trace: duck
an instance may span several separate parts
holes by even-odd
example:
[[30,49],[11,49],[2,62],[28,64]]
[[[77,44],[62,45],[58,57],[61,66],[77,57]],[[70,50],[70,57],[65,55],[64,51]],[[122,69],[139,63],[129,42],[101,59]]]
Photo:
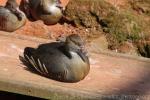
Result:
[[61,4],[60,0],[22,0],[20,6],[20,7],[22,10],[23,11],[24,11],[28,18],[32,21],[42,20],[45,23],[43,24],[49,25],[53,25],[59,22],[59,21],[62,17],[63,16],[62,11],[63,13],[63,8]]
[[55,80],[63,82],[70,82],[68,83],[78,82],[84,79],[88,74],[90,69],[90,65],[88,55],[87,57],[87,52],[85,49],[84,43],[80,36],[76,34],[72,34],[67,37],[66,38],[65,42],[60,41],[49,43],[42,44],[37,47],[38,48],[26,47],[24,50],[24,54],[23,52],[24,58],[24,59],[28,65],[27,68],[31,70],[32,71],[36,72],[36,73],[49,78]]
[[24,13],[19,9],[19,5],[17,4],[16,0],[8,0],[5,5],[6,6],[0,6],[0,30],[2,31],[11,32],[15,31],[25,25],[26,21],[26,17]]

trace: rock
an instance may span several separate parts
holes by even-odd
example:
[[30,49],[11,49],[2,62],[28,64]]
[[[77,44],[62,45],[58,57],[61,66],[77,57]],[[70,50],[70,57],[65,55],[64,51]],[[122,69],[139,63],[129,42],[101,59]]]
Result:
[[138,44],[138,50],[141,55],[142,56],[150,58],[150,41],[140,41]]
[[42,21],[31,22],[27,21],[26,25],[18,30],[15,31],[15,33],[19,34],[23,34],[27,35],[40,37],[44,38],[48,38],[48,34],[51,34],[51,30],[50,32],[48,28],[46,25],[44,25]]
[[150,16],[150,0],[132,0],[130,1],[129,1],[131,5],[131,7],[139,13],[142,13],[146,15]]
[[68,20],[74,22],[75,25],[78,26],[85,26],[87,28],[91,28],[95,27],[98,28],[100,27],[100,23],[101,19],[102,19],[106,16],[112,12],[116,11],[115,10],[115,9],[112,5],[107,2],[106,2],[103,0],[70,0],[70,2],[68,4],[64,13],[65,15]]
[[137,47],[134,46],[133,43],[127,41],[125,42],[118,48],[118,52],[125,53],[126,54],[138,56]]
[[103,35],[101,35],[101,36],[97,38],[92,41],[91,40],[90,46],[90,50],[94,52],[98,52],[97,53],[99,52],[108,50],[108,43],[106,37]]

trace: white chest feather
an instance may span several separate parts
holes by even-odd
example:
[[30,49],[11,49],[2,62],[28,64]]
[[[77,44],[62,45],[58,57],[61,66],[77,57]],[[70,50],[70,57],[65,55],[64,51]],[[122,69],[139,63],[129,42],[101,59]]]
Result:
[[57,7],[55,6],[57,5],[52,5],[48,6],[49,10],[52,14],[59,13],[60,13],[60,9]]

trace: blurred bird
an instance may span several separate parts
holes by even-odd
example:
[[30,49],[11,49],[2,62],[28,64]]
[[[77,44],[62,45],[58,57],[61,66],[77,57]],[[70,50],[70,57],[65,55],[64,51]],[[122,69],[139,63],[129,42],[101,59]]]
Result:
[[85,78],[85,76],[89,73],[90,67],[89,59],[88,58],[84,49],[84,43],[81,38],[77,35],[74,34],[67,37],[65,42],[56,42],[44,44],[39,45],[37,49],[29,47],[26,47],[24,51],[24,59],[28,65],[27,67],[33,71],[34,71],[42,75],[50,78],[56,80],[64,82],[77,82]]
[[57,23],[61,18],[62,17],[62,13],[63,7],[62,8],[60,0],[22,0],[21,3],[20,7],[25,13],[29,19],[34,21],[38,20],[42,20],[44,23],[44,24],[48,25],[52,25]]
[[0,6],[0,30],[10,32],[12,32],[18,29],[23,26],[26,22],[26,18],[25,14],[21,11],[20,12],[19,7],[16,1],[17,0],[9,0],[7,1],[5,6]]

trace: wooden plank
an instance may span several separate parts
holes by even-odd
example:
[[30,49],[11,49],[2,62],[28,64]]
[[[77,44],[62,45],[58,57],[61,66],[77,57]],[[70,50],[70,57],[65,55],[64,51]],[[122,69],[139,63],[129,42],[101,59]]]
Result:
[[79,82],[75,83],[65,83],[52,80],[41,76],[31,72],[23,65],[19,59],[19,55],[22,55],[23,49],[28,46],[30,46],[35,47],[41,43],[48,42],[50,41],[48,40],[44,40],[39,38],[33,39],[29,37],[17,35],[13,35],[5,33],[0,33],[0,90],[5,91],[27,95],[43,98],[50,99],[58,99],[58,100],[62,98],[65,99],[94,99],[109,98],[111,94],[112,95],[138,95],[136,94],[146,95],[150,94],[150,78],[149,80],[150,72],[150,60],[145,58],[141,57],[138,59],[137,57],[125,56],[126,57],[117,55],[119,54],[99,53],[91,53],[90,51],[90,59],[91,67],[90,72],[87,77],[83,80]]

